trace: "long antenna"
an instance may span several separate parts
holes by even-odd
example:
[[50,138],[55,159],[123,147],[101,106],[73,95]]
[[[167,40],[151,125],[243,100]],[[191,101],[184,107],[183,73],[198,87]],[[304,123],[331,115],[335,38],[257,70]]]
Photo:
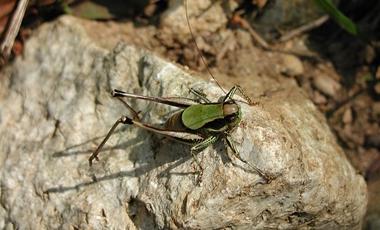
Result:
[[215,82],[224,93],[226,94],[226,93],[216,79],[213,75],[206,62],[198,46],[191,28],[189,19],[188,15],[188,11],[187,6],[188,5],[187,0],[184,0],[185,4],[185,6],[186,18],[190,33],[191,33],[192,39],[196,47],[198,53],[207,70]]

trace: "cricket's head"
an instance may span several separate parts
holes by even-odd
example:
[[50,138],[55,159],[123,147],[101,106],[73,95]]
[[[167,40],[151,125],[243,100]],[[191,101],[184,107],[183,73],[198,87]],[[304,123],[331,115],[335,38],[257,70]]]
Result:
[[223,103],[223,112],[224,118],[230,128],[232,128],[236,126],[240,123],[242,116],[241,109],[239,105],[233,100],[229,100]]

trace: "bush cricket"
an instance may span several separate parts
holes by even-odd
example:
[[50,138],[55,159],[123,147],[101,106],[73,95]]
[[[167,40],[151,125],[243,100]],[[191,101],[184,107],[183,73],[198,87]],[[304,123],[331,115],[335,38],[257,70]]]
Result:
[[[117,98],[133,113],[133,118],[122,116],[118,119],[89,159],[90,167],[94,159],[98,161],[98,155],[100,151],[119,124],[124,124],[131,125],[164,135],[179,142],[191,145],[190,152],[194,160],[200,169],[198,182],[202,182],[203,168],[200,162],[196,156],[196,153],[206,148],[214,143],[223,136],[237,158],[251,167],[265,178],[269,179],[260,169],[250,164],[240,156],[239,151],[234,142],[231,133],[239,124],[242,118],[242,114],[240,106],[233,98],[234,94],[239,91],[249,106],[255,105],[240,86],[236,85],[224,96],[223,102],[212,102],[202,93],[193,89],[189,90],[203,102],[198,102],[195,100],[184,98],[162,97],[153,97],[131,94],[115,89],[111,93],[112,96]],[[147,124],[141,123],[139,120],[138,113],[121,98],[129,98],[145,100],[177,107],[183,109],[167,119],[162,128],[155,127]],[[185,0],[186,17],[189,29],[198,52],[208,71],[219,87],[224,91],[212,74],[207,65],[198,47],[193,34],[188,17],[187,6],[187,1]]]

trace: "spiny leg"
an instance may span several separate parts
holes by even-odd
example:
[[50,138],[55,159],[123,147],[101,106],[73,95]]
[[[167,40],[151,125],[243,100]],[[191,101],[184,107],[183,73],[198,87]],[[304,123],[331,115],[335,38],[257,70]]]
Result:
[[210,136],[201,142],[193,146],[190,150],[192,156],[194,160],[200,169],[198,181],[198,183],[200,183],[202,182],[203,172],[203,168],[195,154],[197,152],[201,150],[206,148],[211,145],[217,141],[219,137],[217,136]]
[[212,103],[206,96],[205,94],[199,91],[192,88],[190,90],[191,94],[192,93],[196,96],[198,97],[207,103]]
[[226,136],[227,142],[229,146],[230,146],[234,153],[234,154],[239,160],[248,165],[252,168],[257,172],[269,182],[272,180],[270,176],[269,176],[260,169],[255,166],[251,164],[247,161],[241,157],[240,153],[236,146],[234,141],[229,133],[227,133]]
[[140,112],[140,111],[138,112],[133,109],[129,104],[124,101],[118,93],[118,91],[112,90],[111,93],[112,96],[117,98],[125,107],[131,111],[133,115],[133,119],[138,119],[138,120],[140,119],[138,115]]
[[[95,158],[96,161],[99,161],[99,158],[97,156],[103,147],[110,137],[120,123],[125,123],[126,120],[130,119],[124,116],[120,118],[119,118],[112,127],[109,131],[106,136],[102,141],[101,143],[97,148],[89,159],[89,165],[92,166],[92,162]],[[141,112],[136,112],[131,106],[122,99],[120,95],[118,95],[117,91],[113,90],[112,89],[111,94],[112,96],[117,98],[125,107],[131,111],[133,115],[133,119],[137,119],[138,120],[140,119],[138,115]]]
[[[252,102],[252,101],[245,92],[242,87],[238,85],[234,85],[234,86],[226,95],[224,99],[224,103],[225,102],[232,99],[232,98],[236,92],[238,90],[246,101],[247,101],[249,105],[253,105],[256,104]],[[192,88],[190,90],[191,94],[192,93],[203,100],[207,103],[212,103],[206,96],[206,95],[200,92],[199,91]]]
[[113,97],[122,98],[129,98],[138,99],[155,102],[155,103],[159,103],[177,107],[180,108],[187,108],[190,106],[194,105],[199,104],[198,102],[194,100],[189,98],[179,97],[154,97],[139,95],[127,93],[120,90],[114,89],[111,93]]
[[229,91],[225,97],[224,102],[225,102],[232,99],[232,98],[238,89],[241,94],[242,94],[243,98],[247,101],[249,105],[253,105],[256,104],[252,102],[252,101],[245,92],[242,88],[242,87],[238,85],[234,85],[234,87]]
[[90,166],[92,165],[92,161],[95,160],[93,159],[98,160],[97,154],[98,155],[101,149],[108,140],[116,128],[120,123],[131,125],[153,132],[158,133],[185,143],[202,143],[205,141],[204,137],[198,134],[186,132],[176,131],[159,128],[142,123],[137,120],[124,116],[123,116],[117,120],[99,146],[95,151],[91,157],[89,158]]

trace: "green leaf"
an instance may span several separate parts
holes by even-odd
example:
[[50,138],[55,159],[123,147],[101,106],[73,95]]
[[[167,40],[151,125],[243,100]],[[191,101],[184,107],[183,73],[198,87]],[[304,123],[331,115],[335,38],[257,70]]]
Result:
[[353,35],[357,35],[357,29],[355,24],[340,11],[336,8],[330,0],[313,0],[314,3],[328,14],[334,20],[338,23],[338,25]]

